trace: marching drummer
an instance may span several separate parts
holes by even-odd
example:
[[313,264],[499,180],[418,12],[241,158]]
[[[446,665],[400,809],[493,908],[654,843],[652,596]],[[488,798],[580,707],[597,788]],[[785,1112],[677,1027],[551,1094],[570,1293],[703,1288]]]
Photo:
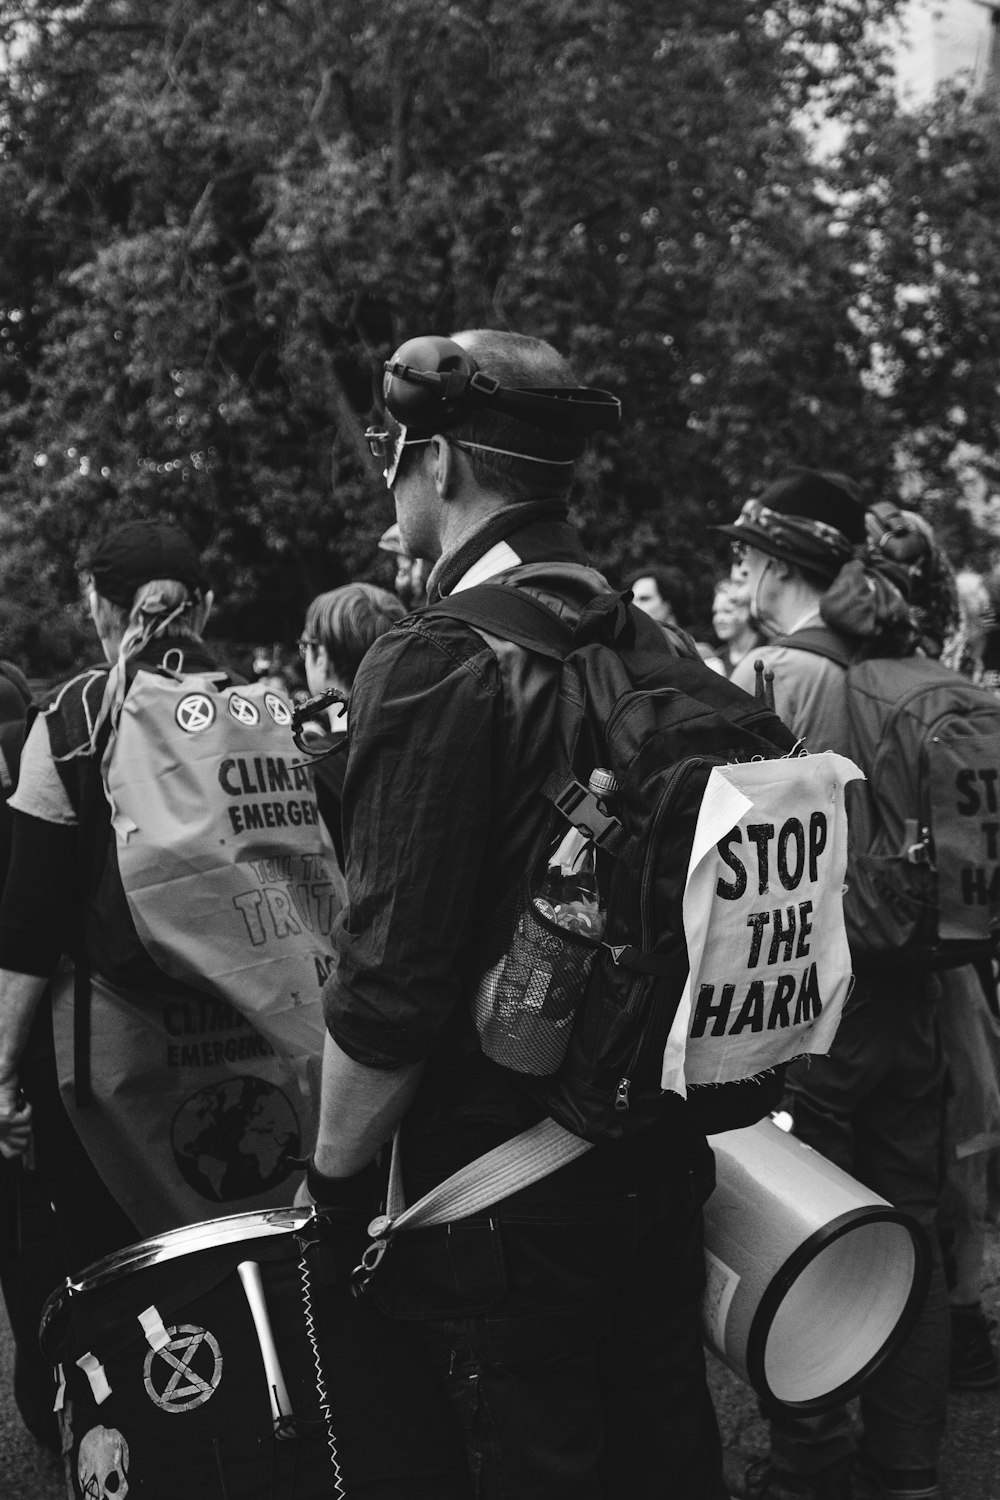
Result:
[[[37,1167],[54,1204],[68,1266],[73,1270],[147,1235],[231,1212],[288,1203],[300,1178],[297,1163],[312,1131],[302,1067],[281,1057],[274,1043],[224,999],[160,966],[141,940],[125,893],[102,764],[111,764],[121,702],[150,702],[136,687],[149,681],[222,685],[227,677],[202,639],[212,602],[198,550],[174,525],[139,520],[119,527],[92,550],[81,574],[92,620],[107,659],[55,690],[30,728],[11,805],[14,825],[11,865],[0,912],[0,1152],[9,1157],[23,1153],[33,1133]],[[265,729],[290,742],[290,710],[280,695],[254,687],[221,701],[229,711],[221,714],[203,686],[171,706],[166,727],[173,764],[221,722],[251,753]],[[318,814],[310,776],[305,771],[268,791],[266,810],[294,802],[295,817],[284,819],[288,848],[318,849]],[[233,785],[243,811],[262,820],[262,799],[244,796],[237,756],[215,794],[224,804]],[[328,929],[336,905],[321,877],[321,853],[309,853],[312,888]],[[182,937],[191,954],[214,958],[212,923],[192,922]],[[152,746],[152,710],[132,708],[127,726]],[[270,919],[263,894],[246,892],[246,924]],[[129,837],[161,838],[160,854],[170,848],[171,828],[150,819],[151,833],[135,828]],[[322,1035],[317,979],[314,1035]]]

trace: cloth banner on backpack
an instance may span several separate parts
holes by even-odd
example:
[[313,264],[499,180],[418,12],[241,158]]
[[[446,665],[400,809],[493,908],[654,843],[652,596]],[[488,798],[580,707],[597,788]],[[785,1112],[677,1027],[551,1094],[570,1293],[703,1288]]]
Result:
[[191,675],[178,679],[140,671],[128,692],[103,764],[121,879],[140,940],[158,967],[173,978],[222,997],[244,1014],[280,1051],[321,1053],[325,1036],[321,992],[334,965],[330,931],[346,897],[343,879],[317,809],[312,765],[295,748],[290,732],[291,712],[282,696],[257,685],[220,690],[209,678]]
[[850,952],[844,924],[842,897],[847,859],[847,825],[843,787],[863,774],[847,757],[828,752],[715,767],[705,789],[689,863],[682,911],[691,969],[665,1049],[661,1086],[684,1095],[688,1086],[744,1080],[807,1053],[829,1051],[852,981]]
[[312,1049],[284,1057],[247,1020],[223,1000],[188,990],[126,991],[92,975],[90,1061],[94,1101],[78,1109],[74,1089],[74,974],[64,965],[53,981],[53,1029],[61,1096],[74,1127],[102,1180],[144,1237],[227,1214],[281,1207],[291,1202],[302,1175],[295,1162],[310,1150],[316,1132],[320,1058]]

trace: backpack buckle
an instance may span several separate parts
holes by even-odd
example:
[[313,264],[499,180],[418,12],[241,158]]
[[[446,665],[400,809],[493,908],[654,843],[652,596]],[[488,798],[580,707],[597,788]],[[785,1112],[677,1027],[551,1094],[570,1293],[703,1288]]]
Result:
[[[355,1267],[351,1275],[350,1286],[352,1297],[359,1298],[363,1296],[390,1243],[388,1226],[379,1238],[375,1238],[366,1248],[362,1255],[360,1263]],[[369,1227],[369,1233],[374,1232],[374,1223],[384,1223],[387,1227],[391,1221],[380,1218]]]
[[600,844],[607,841],[621,826],[619,821],[603,812],[597,799],[588,789],[574,779],[564,783],[556,788],[545,787],[544,793],[566,820]]
[[921,830],[916,820],[909,819],[904,822],[903,855],[909,865],[931,867],[933,863],[931,848],[931,843],[928,830]]

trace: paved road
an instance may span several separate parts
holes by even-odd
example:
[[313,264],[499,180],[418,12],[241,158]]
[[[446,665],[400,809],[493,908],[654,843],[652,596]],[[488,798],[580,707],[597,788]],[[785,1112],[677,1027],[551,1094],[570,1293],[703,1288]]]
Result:
[[[1000,1395],[994,1393],[952,1395],[943,1469],[949,1500],[1000,1500]],[[38,1446],[22,1427],[11,1397],[12,1349],[9,1328],[0,1308],[0,1500],[66,1500],[66,1486],[58,1459]],[[763,1449],[767,1432],[757,1413],[753,1394],[713,1358],[711,1377],[725,1442],[751,1449]],[[986,1303],[994,1316],[1000,1315],[1000,1230],[991,1237]]]

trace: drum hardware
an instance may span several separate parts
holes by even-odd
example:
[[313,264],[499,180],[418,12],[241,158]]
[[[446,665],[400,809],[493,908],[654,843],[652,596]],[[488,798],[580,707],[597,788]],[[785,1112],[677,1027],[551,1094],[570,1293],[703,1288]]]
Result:
[[245,1260],[238,1264],[237,1269],[251,1312],[263,1362],[269,1395],[275,1437],[279,1439],[296,1437],[294,1416],[280,1363],[267,1308],[259,1265],[255,1261]]

